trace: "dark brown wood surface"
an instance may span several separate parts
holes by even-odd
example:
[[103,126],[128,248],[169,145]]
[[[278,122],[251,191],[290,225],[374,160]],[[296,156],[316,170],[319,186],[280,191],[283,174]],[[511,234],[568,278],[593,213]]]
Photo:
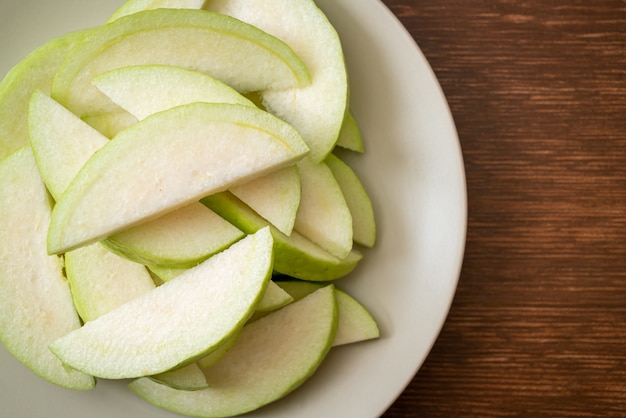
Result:
[[384,417],[595,417],[626,416],[626,0],[383,0],[413,36],[434,69],[449,102],[458,130],[466,166],[469,212],[466,253],[457,293],[446,324],[424,366]]

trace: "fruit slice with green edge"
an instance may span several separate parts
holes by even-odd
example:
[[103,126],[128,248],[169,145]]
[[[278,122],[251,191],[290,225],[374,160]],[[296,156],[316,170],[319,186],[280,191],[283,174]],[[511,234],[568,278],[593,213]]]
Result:
[[339,323],[336,337],[332,346],[338,346],[380,338],[380,332],[377,324],[371,314],[362,304],[349,294],[339,289],[335,289],[337,302],[339,311]]
[[203,205],[198,203],[192,203],[153,220],[113,235],[102,241],[108,249],[126,258],[150,267],[183,268],[189,268],[194,266],[216,253],[225,249],[243,237],[244,233]]
[[72,46],[85,36],[89,30],[71,33],[55,38],[36,49],[11,69],[0,83],[0,161],[28,143],[28,135],[27,112],[29,101],[33,92],[38,89],[49,94],[54,75]]
[[49,256],[45,249],[46,231],[51,209],[49,196],[39,175],[30,147],[26,146],[0,162],[0,214],[0,284],[0,340],[9,352],[37,375],[59,386],[79,390],[91,389],[96,385],[93,377],[67,368],[48,350],[48,345],[60,337],[80,327],[80,319],[74,307],[69,287],[62,273],[63,260],[56,256]]
[[329,351],[336,332],[337,314],[334,292],[332,284],[308,296],[244,327],[235,344],[216,364],[204,370],[209,388],[197,391],[180,391],[159,384],[149,379],[139,379],[128,385],[136,394],[156,406],[181,414],[202,417],[219,417],[234,416],[258,409],[286,395],[301,385],[314,373]]
[[192,363],[181,368],[151,376],[149,377],[155,381],[173,388],[183,390],[198,390],[207,388],[208,386],[206,379],[202,370],[196,363]]
[[[354,248],[344,260],[337,258],[295,231],[289,237],[271,226],[270,227],[274,240],[275,251],[274,272],[305,280],[318,281],[326,281],[335,280],[349,274],[356,266],[362,257],[361,253]],[[204,197],[201,202],[246,233],[250,234],[268,225],[266,221],[228,191]]]
[[178,106],[197,102],[220,103],[227,103],[254,106],[252,102],[231,87],[206,74],[180,67],[164,65],[134,65],[115,69],[100,74],[93,79],[94,86],[119,106],[141,120],[155,113]]
[[140,12],[123,17],[100,27],[82,40],[71,52],[60,67],[53,81],[52,96],[62,104],[80,117],[116,110],[116,106],[91,84],[91,78],[103,72],[128,65],[163,64],[185,67],[207,73],[241,92],[271,89],[280,89],[309,84],[310,78],[306,67],[299,57],[285,43],[253,26],[227,16],[203,10],[179,9],[154,9]]
[[[254,313],[248,320],[248,322],[252,321],[272,311],[274,311],[287,305],[293,301],[292,296],[272,281],[270,281],[262,298],[257,305]],[[206,359],[203,363],[202,359],[200,362],[201,365],[206,364]],[[212,352],[210,356],[214,356]]]
[[[149,221],[193,202],[208,194],[216,192],[290,165],[302,158],[309,151],[298,133],[289,125],[265,112],[253,107],[227,104],[195,103],[174,108],[151,116],[122,132],[89,159],[53,209],[48,238],[48,250],[51,254],[63,252],[91,243],[141,223]],[[130,172],[134,181],[127,181]]]
[[127,303],[57,340],[50,345],[50,350],[68,366],[104,378],[124,378],[154,375],[191,363],[207,354],[240,329],[252,313],[263,294],[270,278],[272,258],[272,239],[268,228],[253,234],[180,276]]
[[370,248],[374,246],[376,239],[376,226],[373,207],[369,196],[362,183],[352,168],[334,154],[330,154],[325,161],[331,170],[340,187],[345,198],[352,216],[353,236],[355,243]]
[[347,74],[342,47],[338,34],[323,12],[319,9],[313,0],[277,0],[270,3],[263,0],[212,0],[206,3],[205,8],[229,15],[256,26],[280,39],[293,48],[296,54],[302,58],[311,75],[311,85],[278,90],[263,89],[261,93],[265,107],[297,128],[311,148],[311,158],[316,162],[322,161],[335,145],[347,107],[348,87]]
[[154,289],[155,285],[146,269],[143,265],[122,258],[112,253],[98,242],[66,253],[65,258],[65,267],[75,306],[84,322],[92,321],[127,302]]
[[[153,114],[173,107],[197,102],[218,103],[227,103],[254,106],[252,102],[233,89],[206,74],[177,67],[158,65],[124,67],[104,73],[94,78],[93,82],[99,90],[121,107],[141,120]],[[287,235],[292,231],[300,201],[301,192],[299,175],[296,167],[289,167],[232,188],[231,191],[262,216]]]
[[342,148],[360,153],[364,153],[364,145],[361,131],[355,118],[350,110],[348,110],[345,115],[339,135],[337,140],[336,145]]
[[[336,336],[332,347],[379,338],[380,332],[377,324],[370,312],[358,301],[345,291],[335,288],[335,293],[338,310],[338,326]],[[324,286],[324,284],[297,280],[289,280],[285,281],[277,281],[276,284],[285,290],[297,301]]]
[[232,193],[284,234],[288,235],[292,234],[301,200],[301,186],[299,168],[295,165],[274,172],[246,183],[234,186],[229,189]]
[[293,298],[285,291],[275,283],[271,280],[266,289],[263,297],[259,303],[256,308],[256,312],[266,312],[278,309],[292,302]]
[[98,150],[110,141],[97,131],[82,121],[57,102],[41,91],[37,90],[33,94],[28,109],[29,139],[41,176],[54,199],[58,200],[87,160]]
[[353,231],[351,214],[343,193],[332,172],[325,162],[315,163],[306,158],[298,164],[301,186],[301,198],[294,226],[295,230],[332,254],[341,259],[347,257],[353,247]]
[[160,8],[182,8],[197,9],[201,8],[205,1],[206,0],[128,0],[111,15],[107,22],[111,22],[125,16],[145,10],[150,10]]

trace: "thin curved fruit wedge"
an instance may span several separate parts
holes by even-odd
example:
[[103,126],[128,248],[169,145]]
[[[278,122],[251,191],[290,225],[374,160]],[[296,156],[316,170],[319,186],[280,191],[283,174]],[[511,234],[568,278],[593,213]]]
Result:
[[288,235],[292,233],[301,201],[302,191],[299,171],[297,165],[293,165],[242,184],[231,187],[229,191],[284,234]]
[[275,310],[284,306],[292,302],[293,298],[273,281],[270,281],[266,290],[263,297],[259,303],[256,308],[256,312],[266,312]]
[[204,72],[242,92],[272,89],[280,89],[309,84],[309,74],[303,62],[285,43],[257,28],[227,16],[203,10],[181,9],[156,9],[139,12],[116,20],[98,28],[73,49],[59,69],[53,81],[51,96],[80,117],[116,110],[115,106],[91,84],[91,79],[102,72],[125,66],[149,64],[162,64],[178,66]]
[[360,245],[370,248],[374,246],[376,239],[376,225],[372,203],[370,198],[366,190],[361,181],[352,168],[337,156],[333,154],[329,154],[325,161],[332,172],[344,196],[352,217],[353,237],[354,242]]
[[342,148],[360,153],[364,153],[364,146],[362,134],[359,126],[352,112],[348,109],[346,112],[337,141],[335,145]]
[[111,15],[107,22],[111,22],[125,16],[145,10],[150,10],[160,8],[182,8],[197,9],[201,8],[205,1],[206,0],[128,0]]
[[252,411],[283,397],[304,383],[316,370],[329,351],[336,332],[337,314],[333,286],[330,285],[310,295],[244,327],[235,344],[217,363],[204,370],[209,388],[197,391],[180,391],[157,383],[149,379],[138,379],[130,384],[130,388],[145,400],[159,407],[181,414],[202,417],[229,417]]
[[261,110],[247,106],[220,104],[195,103],[174,108],[151,116],[122,132],[90,158],[54,207],[48,237],[48,250],[51,254],[63,252],[96,241],[194,202],[205,196],[293,164],[307,153],[308,149],[297,132],[289,125]]
[[351,295],[339,289],[335,289],[337,302],[340,315],[338,329],[336,337],[332,346],[337,346],[380,338],[380,332],[377,324],[370,312],[358,301]]
[[46,92],[50,92],[53,77],[70,49],[87,34],[89,30],[72,32],[49,41],[32,52],[9,71],[0,83],[0,161],[28,143],[28,129],[27,118],[29,101],[33,92],[38,89]]
[[243,237],[244,233],[200,203],[193,203],[168,213],[158,218],[110,236],[102,242],[108,249],[124,257],[149,267],[188,268],[195,266],[212,255],[226,248]]
[[306,237],[330,253],[341,259],[347,257],[353,246],[353,234],[352,217],[344,195],[331,170],[325,162],[318,163],[312,162],[308,157],[298,163],[302,191],[300,205],[295,219],[294,230]]
[[154,289],[155,285],[149,273],[144,266],[115,255],[99,243],[93,244],[65,253],[65,270],[71,289],[75,307],[84,322],[92,321],[127,302]]
[[192,363],[184,367],[154,375],[149,377],[153,380],[160,383],[176,389],[187,390],[197,390],[207,388],[207,383],[203,372],[197,363]]
[[271,275],[272,251],[272,238],[267,228],[242,240],[175,279],[156,288],[150,292],[138,297],[59,339],[51,344],[50,349],[68,366],[102,378],[123,378],[155,375],[188,364],[207,354],[240,329],[252,313],[263,294]]
[[211,76],[201,72],[170,65],[135,65],[114,69],[100,74],[93,78],[92,82],[99,90],[119,106],[141,120],[155,113],[178,106],[196,102],[219,103],[227,103],[254,106],[251,101],[231,87]]
[[[335,295],[337,303],[338,313],[338,326],[336,336],[333,343],[333,347],[379,338],[380,332],[377,324],[369,311],[358,301],[352,296],[346,292],[335,287]],[[276,284],[289,293],[295,301],[299,300],[324,286],[324,283],[295,280],[287,280],[285,281],[277,281]]]
[[62,274],[63,264],[61,257],[47,255],[45,249],[46,231],[51,210],[49,197],[37,170],[30,148],[25,146],[0,163],[0,230],[0,319],[0,339],[10,353],[36,374],[55,384],[72,389],[92,389],[96,383],[93,377],[66,368],[48,349],[48,345],[60,337],[80,327],[80,319],[74,307],[68,284]]
[[36,90],[31,97],[28,108],[29,139],[38,168],[42,178],[52,196],[55,200],[59,199],[87,160],[98,150],[110,141],[102,134],[82,121],[42,91]]

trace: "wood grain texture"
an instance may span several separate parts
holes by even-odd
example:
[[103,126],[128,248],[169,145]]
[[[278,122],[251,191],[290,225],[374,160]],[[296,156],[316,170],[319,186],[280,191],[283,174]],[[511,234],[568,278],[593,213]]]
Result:
[[468,190],[469,218],[466,254],[457,294],[448,319],[439,338],[421,371],[383,417],[626,417],[626,1],[620,0],[383,0],[412,34],[436,73],[449,102],[457,126],[465,160]]

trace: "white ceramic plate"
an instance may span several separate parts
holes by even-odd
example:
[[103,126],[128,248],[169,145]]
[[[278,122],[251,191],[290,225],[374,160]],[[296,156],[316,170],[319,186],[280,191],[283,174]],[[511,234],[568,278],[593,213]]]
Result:
[[[349,159],[371,194],[377,215],[379,238],[376,249],[367,252],[362,263],[352,275],[339,283],[367,306],[379,322],[382,334],[380,340],[334,349],[314,377],[286,398],[250,415],[255,417],[316,418],[323,416],[350,418],[378,417],[388,408],[411,380],[425,359],[444,322],[455,291],[464,249],[466,221],[466,198],[463,162],[455,129],[446,101],[426,60],[407,32],[383,4],[376,0],[319,0],[318,4],[324,9],[342,36],[351,78],[351,106],[365,134],[366,154]],[[178,416],[148,405],[128,391],[123,382],[100,381],[96,390],[84,393],[61,389],[35,376],[0,347],[0,403],[3,417],[19,417],[161,418]],[[73,30],[101,24],[123,1],[63,0],[0,0],[0,77],[29,52],[52,37]]]

